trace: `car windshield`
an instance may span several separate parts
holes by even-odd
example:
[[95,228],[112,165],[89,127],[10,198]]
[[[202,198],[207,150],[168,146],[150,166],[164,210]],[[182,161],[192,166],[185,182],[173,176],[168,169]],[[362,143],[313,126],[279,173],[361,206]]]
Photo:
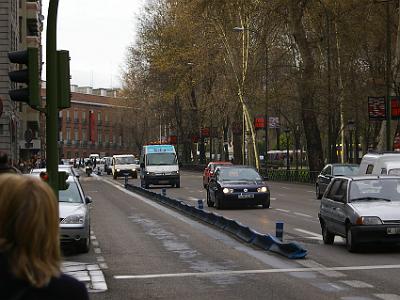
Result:
[[353,181],[350,186],[350,202],[363,201],[400,201],[400,179],[371,179],[367,180],[361,180]]
[[346,165],[342,165],[338,166],[334,166],[333,169],[333,174],[334,176],[338,176],[342,175],[343,176],[347,176],[356,175],[358,172],[359,168],[358,166]]
[[175,154],[173,153],[151,153],[147,155],[147,165],[175,165],[177,164],[177,160]]
[[262,180],[261,176],[253,169],[251,168],[221,168],[219,174],[219,180],[224,181],[258,181]]
[[135,159],[132,157],[116,157],[115,160],[117,165],[128,164],[133,164],[135,163]]
[[67,190],[60,190],[59,193],[59,202],[78,203],[82,203],[82,199],[76,182],[69,182],[69,186]]

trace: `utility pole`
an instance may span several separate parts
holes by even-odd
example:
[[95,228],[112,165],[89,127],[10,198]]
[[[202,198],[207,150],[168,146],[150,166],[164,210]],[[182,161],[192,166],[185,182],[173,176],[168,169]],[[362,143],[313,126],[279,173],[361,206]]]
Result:
[[386,3],[386,151],[392,151],[391,132],[391,104],[390,95],[391,73],[391,44],[390,21],[390,6],[389,8],[390,3],[388,0]]
[[265,35],[265,124],[264,122],[265,128],[265,154],[264,158],[265,168],[265,176],[268,177],[268,144],[269,146],[268,139],[268,116],[269,118],[268,109],[269,104],[268,93],[268,68],[269,62],[268,51],[267,38]]
[[58,103],[57,86],[58,82],[57,69],[57,51],[56,47],[57,37],[57,13],[59,0],[50,0],[49,4],[48,13],[46,37],[46,119],[46,166],[49,178],[49,183],[58,198],[59,181],[58,178],[58,163],[59,159],[58,146]]

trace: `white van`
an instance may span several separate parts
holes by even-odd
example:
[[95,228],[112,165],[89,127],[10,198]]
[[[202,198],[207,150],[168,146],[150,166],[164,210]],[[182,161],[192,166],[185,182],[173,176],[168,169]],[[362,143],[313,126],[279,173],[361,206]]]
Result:
[[364,155],[360,164],[359,171],[359,175],[370,175],[368,174],[377,175],[400,175],[400,153],[393,152],[381,153],[368,153]]
[[135,163],[135,159],[134,155],[126,154],[124,155],[113,155],[111,162],[111,172],[113,176],[114,179],[117,179],[118,177],[125,176],[125,174],[132,177],[133,178],[137,178],[137,172]]
[[140,159],[140,173],[141,187],[148,188],[150,184],[159,185],[164,185],[164,184],[180,187],[180,177],[178,161],[174,146],[172,145],[148,145],[143,147]]

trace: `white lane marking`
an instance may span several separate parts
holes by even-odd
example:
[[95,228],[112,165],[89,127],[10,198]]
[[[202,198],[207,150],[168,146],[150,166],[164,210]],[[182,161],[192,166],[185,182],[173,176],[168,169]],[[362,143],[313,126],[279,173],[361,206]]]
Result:
[[102,256],[100,256],[96,257],[97,261],[100,262],[104,262],[105,260],[106,259]]
[[291,190],[291,188],[287,187],[280,187],[283,189],[287,190]]
[[270,200],[273,201],[277,200],[277,198],[273,197],[271,197]]
[[307,268],[317,268],[321,270],[317,271],[319,273],[325,276],[333,278],[345,277],[346,275],[340,272],[334,271],[332,270],[328,270],[328,268],[321,264],[320,264],[313,260],[298,260],[297,262],[301,265]]
[[298,212],[294,212],[294,214],[300,216],[310,218],[312,218],[312,216],[310,215]]
[[387,300],[400,300],[400,296],[395,294],[375,294],[373,295],[380,299]]
[[97,240],[93,240],[92,243],[93,246],[98,247],[99,246],[99,242]]
[[200,199],[200,196],[199,198],[193,197],[188,197],[188,199],[192,201],[196,201]]
[[96,240],[96,236],[94,234],[90,236],[91,240]]
[[[388,269],[400,269],[400,265],[374,265],[366,266],[332,267],[322,268],[318,267],[304,268],[293,268],[271,269],[249,270],[241,270],[205,272],[181,273],[154,274],[138,275],[114,275],[113,277],[116,279],[140,279],[161,278],[184,277],[204,277],[224,275],[232,275],[255,274],[280,273],[307,272],[335,271],[346,271],[365,270]],[[400,299],[400,298],[392,298],[395,299]]]
[[323,235],[319,234],[313,232],[298,228],[294,228],[294,230],[299,232],[304,233],[309,235],[313,238],[317,238],[322,240],[322,236]]
[[314,191],[305,191],[309,193],[314,193]]
[[291,211],[289,210],[277,208],[275,210],[283,212],[288,213]]
[[342,280],[344,281],[340,281],[343,283],[350,286],[350,287],[357,288],[373,288],[374,286],[369,284],[362,281],[354,280]]
[[98,254],[102,253],[101,249],[97,247],[95,247],[94,250],[95,253]]

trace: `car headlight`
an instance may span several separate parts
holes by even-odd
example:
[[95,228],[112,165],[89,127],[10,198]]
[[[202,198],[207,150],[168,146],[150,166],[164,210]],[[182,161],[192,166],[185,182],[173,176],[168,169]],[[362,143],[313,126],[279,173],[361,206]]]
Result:
[[381,225],[382,223],[381,219],[379,217],[373,216],[368,216],[364,217],[361,217],[357,218],[356,223],[358,225]]
[[224,194],[233,193],[233,189],[225,188],[224,187],[223,192]]
[[268,192],[268,188],[265,186],[261,187],[260,186],[257,190],[257,192],[261,192],[264,193]]
[[136,169],[132,169],[132,171],[136,171]]
[[116,169],[117,172],[120,172],[120,169]]
[[85,218],[86,217],[82,214],[77,214],[75,215],[71,215],[65,218],[61,221],[61,224],[84,224]]

